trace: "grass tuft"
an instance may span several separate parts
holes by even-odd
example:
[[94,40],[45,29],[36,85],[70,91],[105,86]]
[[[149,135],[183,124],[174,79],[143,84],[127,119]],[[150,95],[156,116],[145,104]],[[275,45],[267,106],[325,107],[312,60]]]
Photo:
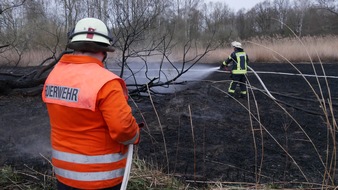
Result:
[[187,185],[170,175],[166,174],[159,169],[153,166],[148,165],[144,160],[136,159],[134,159],[132,170],[130,175],[131,175],[128,185],[128,190],[139,190],[160,189],[168,189],[166,190],[175,189],[185,189],[186,186]]

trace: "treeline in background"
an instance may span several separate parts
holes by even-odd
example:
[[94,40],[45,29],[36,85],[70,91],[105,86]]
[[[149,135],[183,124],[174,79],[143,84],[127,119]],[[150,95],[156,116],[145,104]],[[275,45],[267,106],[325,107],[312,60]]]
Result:
[[0,5],[0,65],[34,65],[39,64],[47,57],[54,57],[64,50],[67,42],[67,35],[72,29],[77,21],[85,17],[94,17],[103,20],[112,32],[117,53],[113,57],[123,63],[129,59],[137,57],[142,58],[151,56],[179,60],[198,55],[203,55],[201,61],[214,62],[224,59],[233,49],[228,45],[232,40],[242,41],[252,61],[277,62],[285,62],[285,58],[291,61],[337,61],[338,57],[335,51],[338,47],[338,0],[266,0],[257,4],[249,10],[243,9],[236,12],[223,1],[215,2],[207,2],[203,0],[116,0],[112,1],[106,0],[1,0]]

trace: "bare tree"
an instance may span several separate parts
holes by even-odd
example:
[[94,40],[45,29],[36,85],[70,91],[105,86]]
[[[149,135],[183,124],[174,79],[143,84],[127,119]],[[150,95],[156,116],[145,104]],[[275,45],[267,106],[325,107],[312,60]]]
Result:
[[21,1],[10,3],[10,1],[3,1],[1,5],[0,3],[0,14],[1,14],[6,11],[10,10],[14,8],[22,6],[26,1],[27,0],[21,0]]
[[228,6],[224,3],[216,2],[218,3],[211,4],[207,7],[205,7],[205,11],[206,13],[204,16],[205,23],[206,27],[204,35],[213,34],[214,31],[215,33],[215,38],[223,42],[229,39],[227,38],[232,35],[234,26],[232,25],[234,24],[232,19],[234,19]]
[[79,7],[80,6],[79,4],[83,3],[83,1],[75,0],[58,0],[63,5],[64,19],[65,23],[64,32],[66,33],[70,31],[75,25],[76,22],[79,17],[80,12]]
[[318,5],[317,5],[319,9],[322,9],[327,11],[337,16],[338,16],[338,2],[335,0],[317,0]]
[[[199,1],[178,1],[176,5],[170,2],[158,0],[148,0],[106,1],[88,0],[84,2],[76,0],[55,0],[54,6],[60,6],[57,9],[65,12],[62,17],[45,12],[49,10],[43,2],[35,1],[25,3],[25,12],[27,19],[23,24],[24,32],[13,26],[13,31],[14,42],[21,42],[17,39],[24,39],[26,43],[21,43],[21,47],[15,48],[20,56],[23,50],[30,50],[39,47],[43,49],[48,50],[51,54],[33,71],[23,74],[14,73],[9,75],[14,78],[12,82],[4,82],[7,84],[6,88],[22,88],[35,86],[39,87],[44,78],[57,61],[57,53],[63,51],[61,47],[65,45],[65,34],[74,24],[78,17],[92,16],[101,17],[111,29],[112,33],[115,38],[115,46],[121,54],[118,64],[121,66],[120,76],[134,79],[133,87],[136,88],[130,92],[138,94],[147,90],[145,87],[167,86],[177,84],[176,80],[184,74],[202,58],[209,52],[219,47],[227,40],[231,34],[230,23],[225,24],[222,20],[227,18],[228,11],[217,20],[208,19],[199,9]],[[140,84],[136,79],[135,74],[141,72],[130,67],[130,63],[136,63],[145,68],[144,73],[148,81]],[[153,57],[157,57],[158,76],[150,76],[148,73],[150,64],[148,60]],[[163,71],[168,68],[177,73],[173,76],[169,76]],[[180,58],[173,59],[173,51],[181,51]],[[226,27],[229,35],[225,35],[224,30]],[[125,71],[132,74],[126,77]],[[206,27],[205,22],[208,22],[210,27]],[[26,34],[20,38],[20,33]],[[10,48],[4,45],[2,49]],[[200,39],[201,35],[207,36]],[[11,27],[6,27],[7,31]],[[56,3],[62,3],[61,6]],[[16,18],[11,20],[15,22]],[[219,9],[219,13],[223,12]]]
[[305,0],[302,0],[294,2],[295,3],[294,10],[295,8],[296,17],[297,21],[296,26],[295,32],[296,31],[299,37],[301,37],[303,33],[303,29],[304,25],[305,15],[309,9],[311,4],[310,3],[309,1]]
[[[113,17],[110,18],[114,36],[117,38],[115,45],[121,52],[121,56],[119,63],[121,67],[120,76],[123,77],[133,78],[134,83],[130,85],[136,88],[130,92],[137,94],[147,91],[148,88],[159,86],[166,86],[180,84],[174,82],[185,73],[204,56],[209,52],[220,45],[215,39],[216,30],[210,33],[210,38],[202,45],[197,38],[199,34],[201,20],[202,16],[200,12],[193,8],[191,4],[180,5],[182,10],[171,12],[172,16],[169,20],[168,24],[163,24],[161,15],[167,10],[171,8],[169,3],[157,0],[144,0],[141,5],[136,1],[116,1],[111,10]],[[156,56],[158,60],[156,66],[158,70],[158,76],[154,77],[148,77],[149,65],[147,58]],[[191,13],[190,18],[193,20],[187,20],[188,32],[177,26],[181,26],[182,20],[176,13],[181,14],[181,11]],[[171,56],[173,48],[182,47],[182,57],[179,64],[174,63]],[[137,78],[135,74],[143,71],[148,81],[146,84],[138,84]],[[177,75],[170,77],[161,69],[172,69]],[[181,33],[181,31],[185,33],[186,38],[178,40],[174,36]],[[142,70],[133,70],[130,66],[131,63],[139,65]],[[127,69],[131,76],[125,76],[125,69]],[[200,51],[201,47],[205,48]]]
[[[57,23],[53,23],[53,19],[48,19],[41,4],[35,1],[28,1],[11,8],[6,8],[3,13],[5,17],[4,19],[5,29],[1,34],[8,44],[1,46],[4,51],[0,51],[0,56],[2,59],[0,75],[1,75],[0,82],[0,94],[14,92],[22,94],[28,94],[33,95],[41,92],[42,87],[41,87],[51,66],[44,66],[46,64],[57,60],[56,55],[60,50],[60,46],[61,26]],[[21,60],[25,52],[29,51],[33,48],[47,50],[50,52],[50,56],[46,57],[39,66],[34,68],[28,67],[26,68],[18,67]],[[14,9],[20,9],[20,13],[24,15],[27,20],[22,20],[22,23],[16,23],[21,19],[16,19]],[[15,63],[11,63],[13,59],[12,56],[16,54]]]
[[288,0],[274,0],[274,7],[278,17],[275,19],[278,19],[280,22],[280,31],[283,32],[284,26],[286,22],[288,11],[289,9],[290,11],[290,1]]
[[257,28],[260,33],[262,33],[262,31],[270,31],[270,25],[271,27],[270,18],[271,14],[270,13],[271,9],[269,8],[271,7],[270,2],[266,0],[267,1],[263,1],[265,2],[260,3],[254,7],[254,10],[257,15],[255,18],[256,18],[256,22]]
[[[23,34],[19,31],[18,27],[23,25],[16,18],[16,12],[15,10],[21,7],[25,4],[25,0],[21,1],[17,2],[4,1],[1,5],[0,35],[0,40],[1,52],[0,57],[8,63],[11,64],[17,65],[20,61],[22,57],[24,46],[28,45],[22,38]],[[16,60],[13,59],[14,55],[16,55]]]

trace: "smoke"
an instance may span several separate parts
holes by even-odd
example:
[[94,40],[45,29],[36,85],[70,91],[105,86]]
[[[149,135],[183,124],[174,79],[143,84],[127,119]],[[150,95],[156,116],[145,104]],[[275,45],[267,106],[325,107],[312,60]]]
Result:
[[[145,64],[140,62],[135,62],[131,63],[128,63],[128,67],[124,68],[124,73],[123,78],[128,85],[132,85],[136,83],[139,84],[146,84],[152,79],[156,78],[156,82],[161,82],[163,83],[171,80],[179,75],[183,71],[187,70],[179,78],[174,81],[175,83],[186,82],[193,82],[200,81],[206,78],[210,75],[217,71],[219,67],[211,64],[195,64],[190,68],[191,65],[187,64],[184,65],[180,63],[169,64],[169,63],[162,64],[156,63],[149,63]],[[180,91],[186,89],[190,85],[185,83],[185,85],[167,85],[156,87],[151,88],[160,93],[170,93]],[[110,64],[107,68],[112,72],[119,75],[122,69],[117,65]]]
[[51,156],[51,146],[50,141],[49,134],[45,135],[39,135],[36,133],[31,133],[29,134],[23,138],[18,138],[16,142],[15,143],[16,154],[31,158],[42,158],[42,156],[46,158],[50,158]]

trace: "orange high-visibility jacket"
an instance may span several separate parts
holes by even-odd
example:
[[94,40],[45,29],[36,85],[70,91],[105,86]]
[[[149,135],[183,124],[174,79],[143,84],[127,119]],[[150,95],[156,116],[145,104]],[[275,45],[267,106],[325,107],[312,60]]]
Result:
[[82,189],[97,189],[111,187],[121,183],[122,181],[126,160],[127,145],[132,144],[137,142],[139,138],[139,128],[130,108],[127,101],[127,92],[125,84],[123,80],[114,74],[103,68],[102,62],[95,58],[82,55],[64,55],[52,71],[46,80],[42,94],[43,101],[46,103],[50,119],[51,129],[52,161],[57,179],[61,182],[69,186]]

